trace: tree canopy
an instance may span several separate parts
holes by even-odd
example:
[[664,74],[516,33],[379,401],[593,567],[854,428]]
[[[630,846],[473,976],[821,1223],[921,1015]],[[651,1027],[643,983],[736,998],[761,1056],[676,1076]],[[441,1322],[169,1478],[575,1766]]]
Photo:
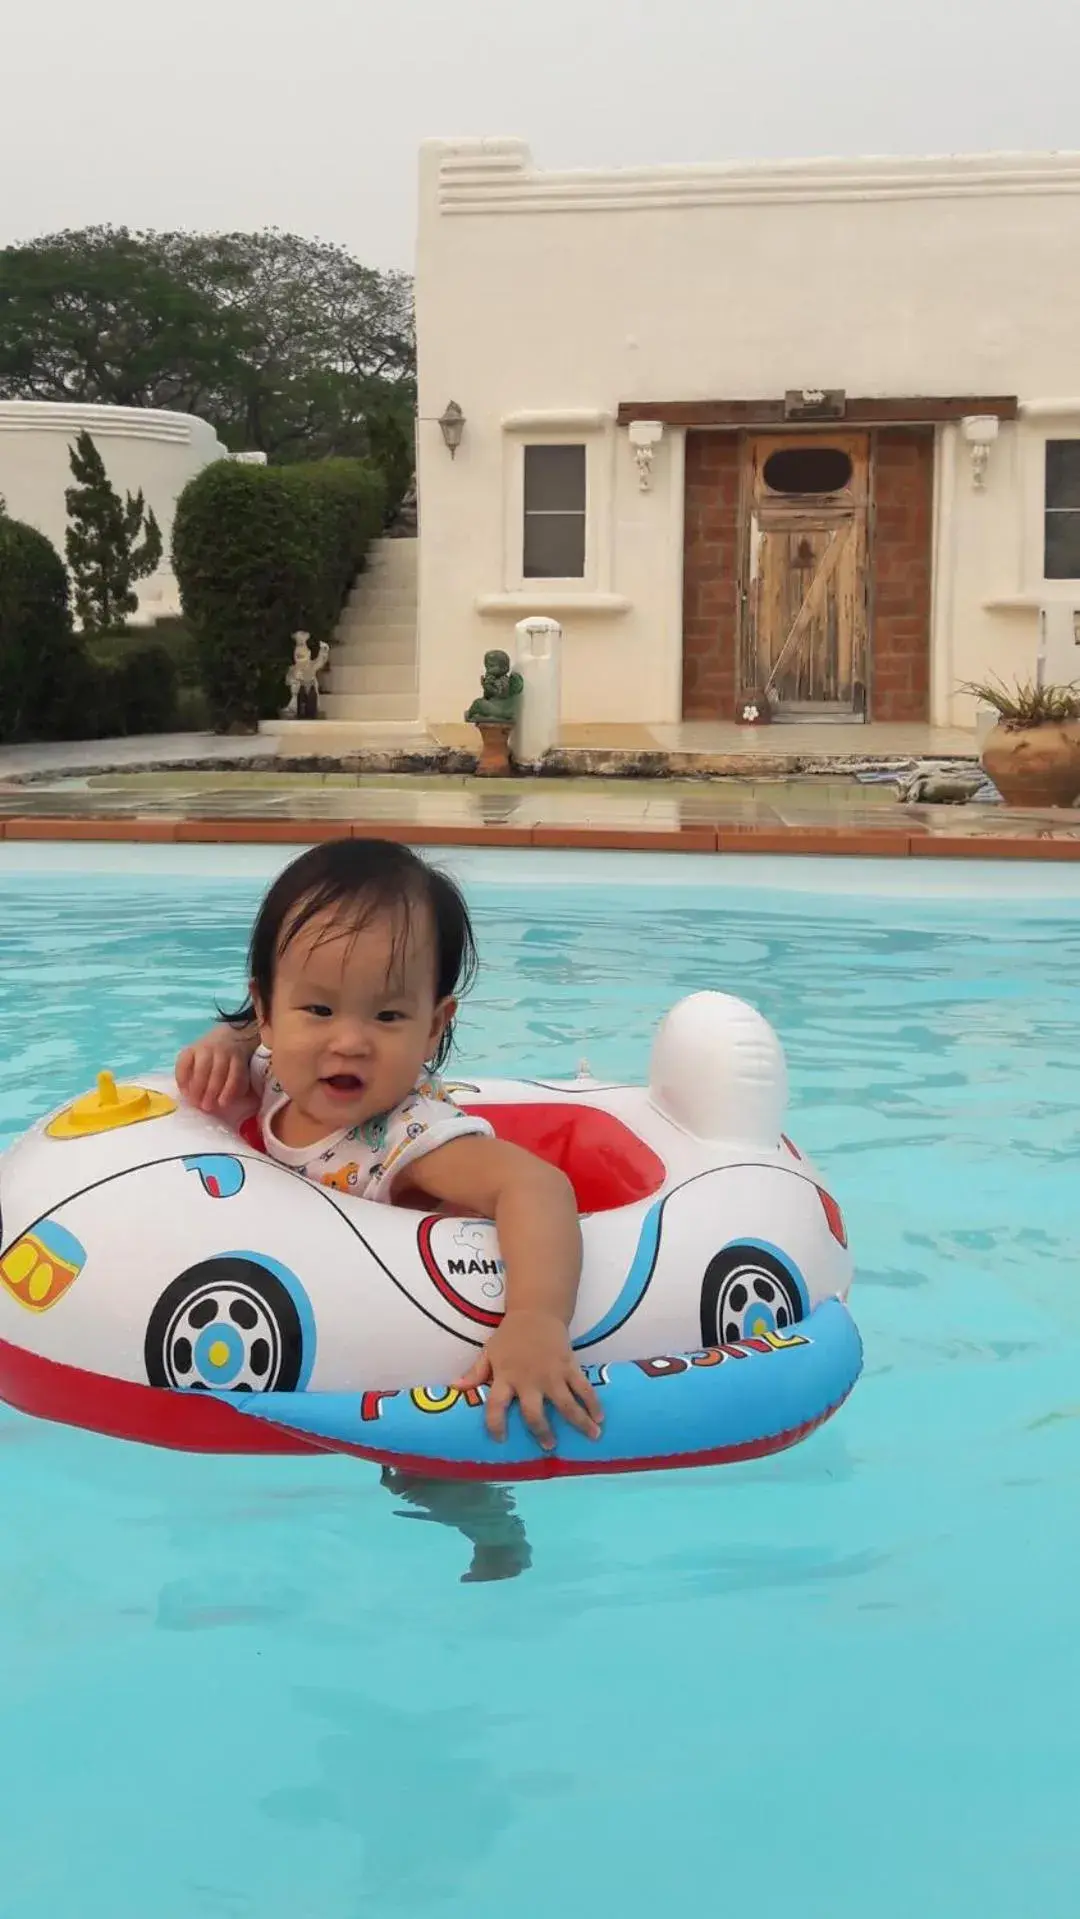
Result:
[[411,471],[415,351],[411,279],[405,274],[367,269],[338,245],[279,232],[209,234],[133,232],[124,228],[93,227],[50,235],[0,250],[0,397],[167,408],[195,412],[211,423],[230,450],[262,450],[272,462],[374,453],[390,468],[391,493],[399,495]]

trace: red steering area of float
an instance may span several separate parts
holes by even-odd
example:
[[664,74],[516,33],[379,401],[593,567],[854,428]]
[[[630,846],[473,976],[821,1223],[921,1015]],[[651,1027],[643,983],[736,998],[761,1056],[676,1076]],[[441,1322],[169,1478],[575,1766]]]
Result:
[[[654,1151],[613,1114],[585,1104],[546,1102],[472,1103],[462,1109],[489,1122],[497,1138],[518,1146],[563,1172],[573,1187],[581,1215],[610,1211],[648,1199],[661,1189],[666,1179],[666,1165]],[[245,1144],[263,1153],[267,1151],[258,1117],[253,1115],[238,1129]]]

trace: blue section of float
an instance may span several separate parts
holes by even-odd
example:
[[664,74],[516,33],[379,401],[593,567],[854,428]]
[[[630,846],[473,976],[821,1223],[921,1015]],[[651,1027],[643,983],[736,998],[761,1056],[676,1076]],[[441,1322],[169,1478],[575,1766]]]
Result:
[[[728,1351],[719,1363],[693,1364],[691,1354],[652,1361],[612,1363],[599,1393],[605,1416],[602,1438],[591,1442],[556,1416],[557,1458],[571,1470],[574,1464],[617,1470],[641,1461],[721,1453],[768,1442],[824,1418],[848,1395],[861,1370],[863,1345],[845,1304],[830,1299],[771,1347],[756,1351],[751,1341]],[[544,1457],[514,1407],[505,1443],[494,1442],[487,1434],[482,1405],[470,1405],[462,1395],[428,1412],[416,1401],[446,1396],[446,1387],[433,1386],[383,1397],[356,1392],[241,1394],[230,1402],[244,1415],[264,1419],[333,1446],[358,1447],[390,1459],[399,1457],[466,1469],[491,1467],[491,1477]]]

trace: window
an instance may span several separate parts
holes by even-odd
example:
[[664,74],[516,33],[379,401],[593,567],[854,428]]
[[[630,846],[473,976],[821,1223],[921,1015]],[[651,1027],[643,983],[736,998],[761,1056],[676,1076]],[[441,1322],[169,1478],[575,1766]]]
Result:
[[526,445],[524,449],[524,508],[523,575],[525,579],[562,579],[583,578],[585,574],[586,540],[586,450],[584,445],[552,445]]
[[1049,440],[1046,446],[1045,496],[1045,544],[1044,575],[1045,579],[1080,579],[1080,440]]
[[791,495],[820,495],[840,491],[850,483],[853,470],[852,460],[844,450],[810,444],[805,447],[780,449],[771,454],[764,463],[763,476],[769,490]]

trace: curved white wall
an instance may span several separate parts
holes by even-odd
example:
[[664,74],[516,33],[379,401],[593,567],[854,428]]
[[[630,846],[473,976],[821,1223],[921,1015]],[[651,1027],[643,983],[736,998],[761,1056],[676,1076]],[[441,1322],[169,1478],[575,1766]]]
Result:
[[165,549],[159,570],[139,586],[140,611],[136,621],[179,610],[176,585],[169,561],[171,531],[177,497],[188,480],[208,463],[229,456],[210,425],[196,416],[159,410],[19,400],[0,402],[0,490],[10,514],[44,532],[63,558],[67,523],[65,490],[72,482],[68,452],[81,430],[89,431],[101,454],[111,483],[121,495],[141,488],[160,525]]

